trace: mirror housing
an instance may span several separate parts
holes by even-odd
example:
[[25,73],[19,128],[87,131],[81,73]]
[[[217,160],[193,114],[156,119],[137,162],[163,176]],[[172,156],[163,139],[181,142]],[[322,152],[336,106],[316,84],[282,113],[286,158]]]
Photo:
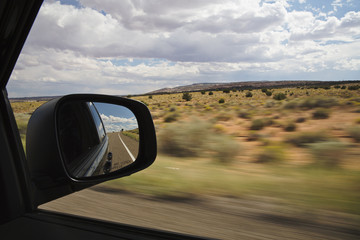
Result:
[[[26,150],[27,160],[33,185],[32,195],[35,207],[41,204],[105,181],[130,175],[146,168],[152,164],[156,157],[156,138],[154,125],[148,108],[141,102],[130,99],[112,96],[88,94],[74,94],[54,99],[44,104],[34,111],[28,123],[26,141]],[[65,163],[61,150],[61,145],[59,141],[58,124],[58,112],[60,107],[64,104],[75,101],[108,103],[122,106],[128,108],[135,116],[138,122],[139,136],[139,147],[136,161],[129,165],[116,171],[101,175],[82,178],[74,178],[69,172]]]

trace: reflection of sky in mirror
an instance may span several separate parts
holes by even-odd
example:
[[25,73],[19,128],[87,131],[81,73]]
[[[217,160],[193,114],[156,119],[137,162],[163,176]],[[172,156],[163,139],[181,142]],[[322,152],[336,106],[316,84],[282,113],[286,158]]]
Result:
[[136,118],[132,112],[128,108],[121,106],[112,104],[95,102],[94,104],[96,107],[100,115],[105,126],[106,132],[118,132],[122,130],[132,130],[138,128],[138,126]]

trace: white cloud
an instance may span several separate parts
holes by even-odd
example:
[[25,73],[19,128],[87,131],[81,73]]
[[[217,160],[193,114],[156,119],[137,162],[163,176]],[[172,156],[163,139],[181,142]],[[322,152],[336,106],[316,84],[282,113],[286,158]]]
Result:
[[104,114],[100,114],[100,115],[105,126],[106,132],[114,132],[112,131],[118,132],[122,130],[132,130],[138,128],[138,124],[136,119],[135,117],[127,118],[118,117],[110,115],[108,116]]
[[[80,0],[83,9],[68,5],[62,5],[58,2],[45,2],[41,9],[10,81],[9,90],[10,95],[57,95],[76,92],[94,92],[110,94],[125,94],[142,93],[160,88],[188,83],[228,80],[242,80],[253,77],[258,73],[284,72],[289,73],[310,72],[329,69],[360,71],[360,67],[357,60],[359,55],[358,50],[360,30],[360,11],[350,11],[340,18],[319,12],[289,10],[291,1],[215,0],[202,0],[146,1],[128,0],[118,1]],[[343,1],[332,1],[332,6],[340,7]],[[129,64],[115,64],[119,60],[127,60]],[[34,86],[33,82],[41,82],[42,87]],[[154,59],[150,64],[148,59]]]

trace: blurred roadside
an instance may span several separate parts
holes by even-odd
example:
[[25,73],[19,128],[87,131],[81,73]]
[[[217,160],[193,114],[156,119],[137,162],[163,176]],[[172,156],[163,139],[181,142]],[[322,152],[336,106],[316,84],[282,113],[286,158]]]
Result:
[[204,196],[200,198],[162,198],[122,191],[100,185],[43,205],[39,208],[48,210],[100,219],[132,225],[178,232],[205,237],[223,239],[329,239],[358,239],[360,235],[359,217],[355,215],[318,210],[304,211],[293,206],[287,205],[270,198],[248,197],[243,199],[226,197]]

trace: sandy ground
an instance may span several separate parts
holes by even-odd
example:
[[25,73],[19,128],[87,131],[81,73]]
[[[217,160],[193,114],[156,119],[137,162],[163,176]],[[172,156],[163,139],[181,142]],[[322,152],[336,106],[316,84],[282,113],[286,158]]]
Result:
[[172,199],[158,198],[127,192],[112,189],[99,185],[40,206],[43,209],[100,219],[116,222],[201,236],[222,239],[332,239],[360,239],[360,222],[357,216],[348,215],[331,212],[322,212],[318,211],[304,212],[290,206],[280,205],[268,199],[250,198],[244,199],[208,196],[198,199]]

